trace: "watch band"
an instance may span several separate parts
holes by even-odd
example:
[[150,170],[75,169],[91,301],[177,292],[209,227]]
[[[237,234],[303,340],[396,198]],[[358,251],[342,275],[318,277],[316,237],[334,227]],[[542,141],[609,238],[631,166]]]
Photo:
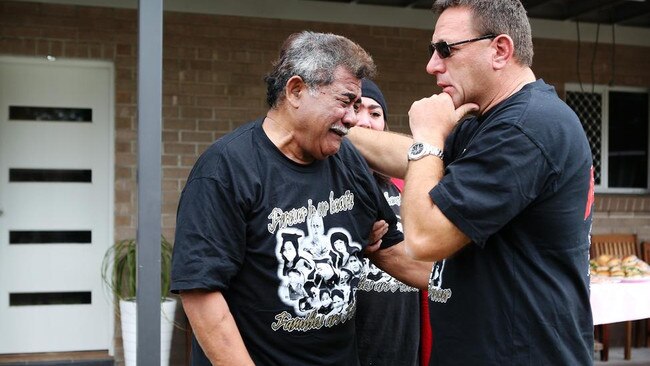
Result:
[[432,155],[444,160],[444,154],[442,150],[438,148],[427,143],[421,142],[416,142],[409,148],[408,155],[408,160],[411,161],[418,160],[428,155]]

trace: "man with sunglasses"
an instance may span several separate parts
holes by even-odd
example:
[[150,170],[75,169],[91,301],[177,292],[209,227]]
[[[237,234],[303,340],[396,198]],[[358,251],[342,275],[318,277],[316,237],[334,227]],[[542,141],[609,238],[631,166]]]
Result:
[[592,221],[593,185],[592,157],[586,137],[577,117],[549,85],[537,79],[531,69],[533,52],[530,24],[519,0],[436,0],[433,8],[439,15],[429,48],[431,56],[425,70],[435,77],[442,92],[414,103],[409,112],[412,138],[386,132],[352,130],[349,136],[374,169],[392,176],[405,177],[406,184],[402,196],[402,218],[407,252],[416,259],[436,261],[429,286],[431,323],[434,337],[431,365],[587,365],[593,363],[593,329],[589,299],[589,235]]

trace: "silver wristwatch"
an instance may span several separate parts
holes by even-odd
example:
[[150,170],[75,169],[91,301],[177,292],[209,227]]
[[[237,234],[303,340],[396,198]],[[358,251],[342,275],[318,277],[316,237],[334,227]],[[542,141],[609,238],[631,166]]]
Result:
[[416,142],[409,148],[408,155],[408,161],[418,160],[428,155],[432,155],[442,159],[444,155],[442,150],[429,144],[421,142]]

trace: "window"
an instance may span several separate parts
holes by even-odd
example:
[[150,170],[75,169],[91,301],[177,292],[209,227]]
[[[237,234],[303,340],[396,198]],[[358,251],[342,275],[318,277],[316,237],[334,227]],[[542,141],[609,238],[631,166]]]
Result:
[[648,153],[650,136],[649,132],[650,112],[649,93],[647,89],[600,86],[592,86],[570,84],[566,86],[566,102],[576,113],[580,119],[590,144],[594,160],[596,192],[617,193],[648,193],[650,186]]
[[41,121],[76,122],[92,122],[92,109],[88,108],[73,108],[51,107],[13,106],[9,106],[9,120]]

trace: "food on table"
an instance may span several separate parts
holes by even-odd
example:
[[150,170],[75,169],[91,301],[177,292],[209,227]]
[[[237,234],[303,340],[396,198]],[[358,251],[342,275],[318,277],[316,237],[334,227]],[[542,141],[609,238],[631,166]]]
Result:
[[590,272],[592,276],[602,277],[627,278],[650,277],[650,265],[640,259],[634,255],[627,256],[621,259],[608,254],[604,254],[590,260]]
[[603,254],[599,256],[598,256],[596,260],[596,263],[600,266],[606,266],[609,261],[612,257],[612,256],[607,254]]

